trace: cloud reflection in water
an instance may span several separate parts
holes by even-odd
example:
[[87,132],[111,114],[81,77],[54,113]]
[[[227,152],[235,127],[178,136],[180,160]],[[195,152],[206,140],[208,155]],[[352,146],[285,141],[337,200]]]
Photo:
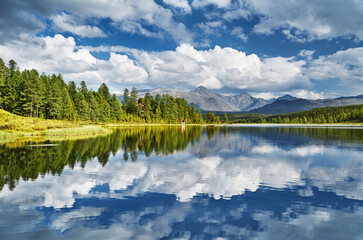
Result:
[[[2,218],[35,209],[34,215],[39,216],[39,211],[44,215],[33,226],[46,226],[46,234],[53,234],[53,230],[65,233],[56,237],[65,237],[95,238],[100,235],[109,236],[120,234],[126,238],[148,238],[153,239],[165,237],[173,238],[218,237],[233,238],[242,236],[259,239],[276,239],[287,238],[293,234],[296,239],[315,239],[324,238],[337,239],[342,236],[360,237],[363,231],[357,226],[363,221],[363,162],[361,158],[361,146],[359,142],[341,142],[334,139],[316,139],[313,134],[301,136],[293,131],[281,134],[280,130],[271,129],[243,131],[231,129],[227,134],[217,130],[212,137],[203,132],[196,143],[167,156],[155,155],[146,156],[139,151],[137,161],[124,161],[124,150],[120,150],[102,167],[96,160],[88,161],[84,168],[76,165],[73,169],[66,167],[60,176],[46,175],[33,181],[21,181],[13,191],[4,188],[0,194],[2,209],[6,209],[10,206],[18,210],[2,212]],[[336,229],[337,224],[343,224],[346,228]],[[276,133],[280,134],[278,142],[275,137]],[[24,227],[22,231],[30,231]]]

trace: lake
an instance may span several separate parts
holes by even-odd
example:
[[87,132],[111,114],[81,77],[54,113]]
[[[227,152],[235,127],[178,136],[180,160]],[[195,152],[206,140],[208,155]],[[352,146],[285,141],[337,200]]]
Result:
[[216,127],[182,126],[178,127],[133,127],[116,129],[111,135],[80,140],[35,142],[8,142],[0,145],[0,239],[201,239],[363,239],[363,127],[320,127],[232,126]]

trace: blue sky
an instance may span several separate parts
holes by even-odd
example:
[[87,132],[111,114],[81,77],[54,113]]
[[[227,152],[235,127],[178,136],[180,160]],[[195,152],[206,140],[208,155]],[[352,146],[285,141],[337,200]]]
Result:
[[258,97],[270,98],[288,93],[297,97],[314,98],[324,98],[363,94],[363,3],[358,0],[298,0],[294,1],[246,0],[125,0],[114,1],[82,0],[75,1],[67,0],[48,1],[33,0],[0,0],[0,55],[6,62],[13,58],[21,68],[35,68],[48,74],[61,73],[66,81],[84,81],[95,90],[103,81],[109,86],[112,92],[121,93],[124,88],[134,86],[139,89],[163,87],[180,90],[191,90],[200,85],[225,94],[233,94],[247,92]]

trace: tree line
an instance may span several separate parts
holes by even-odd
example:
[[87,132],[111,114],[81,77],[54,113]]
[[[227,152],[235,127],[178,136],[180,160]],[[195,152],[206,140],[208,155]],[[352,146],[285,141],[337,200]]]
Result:
[[350,106],[330,107],[326,107],[313,109],[306,111],[277,115],[269,116],[264,116],[257,118],[244,118],[235,121],[241,123],[301,123],[305,124],[314,123],[322,124],[327,123],[333,123],[356,122],[363,122],[363,105],[348,105]]
[[149,92],[143,97],[139,98],[137,88],[132,88],[131,93],[126,87],[123,98],[122,104],[114,93],[111,95],[109,89],[105,83],[101,84],[97,91],[88,88],[84,81],[81,82],[79,88],[73,80],[66,84],[61,74],[54,74],[50,76],[45,74],[40,74],[36,69],[20,71],[18,65],[14,60],[10,60],[7,66],[0,57],[0,108],[17,115],[29,117],[77,121],[108,122],[147,122],[178,123],[182,119],[186,123],[204,123],[203,119],[199,109],[193,105],[189,106],[186,100],[182,98],[175,98],[166,94],[153,97]]

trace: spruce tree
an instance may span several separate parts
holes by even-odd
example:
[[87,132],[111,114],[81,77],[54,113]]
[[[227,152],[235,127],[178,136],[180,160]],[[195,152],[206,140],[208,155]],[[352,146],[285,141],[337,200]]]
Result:
[[226,113],[224,113],[223,118],[223,122],[226,123],[228,122],[228,117]]
[[102,83],[98,90],[98,93],[102,96],[105,101],[110,104],[111,99],[111,95],[110,94],[109,89],[105,83]]

